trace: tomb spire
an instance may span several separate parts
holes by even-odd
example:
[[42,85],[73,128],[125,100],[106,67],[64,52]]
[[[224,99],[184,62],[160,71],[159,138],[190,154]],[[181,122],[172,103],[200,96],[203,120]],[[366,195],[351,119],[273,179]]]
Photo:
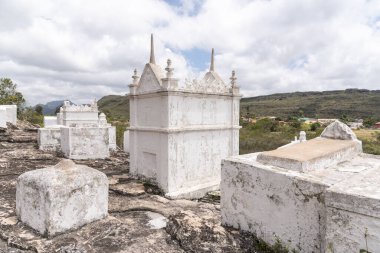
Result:
[[150,55],[150,59],[149,63],[154,64],[156,64],[155,60],[154,49],[154,43],[153,34],[151,34],[151,44]]
[[211,56],[210,71],[214,71],[214,48],[212,48],[211,55]]

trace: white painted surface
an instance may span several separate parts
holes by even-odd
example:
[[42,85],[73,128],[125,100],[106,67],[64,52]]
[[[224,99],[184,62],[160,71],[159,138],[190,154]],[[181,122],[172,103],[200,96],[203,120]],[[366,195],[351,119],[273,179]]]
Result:
[[61,129],[60,131],[61,126],[51,126],[48,128],[39,128],[38,131],[38,141],[39,149],[45,151],[56,151],[60,150],[61,146],[60,142],[61,134]]
[[45,129],[47,127],[54,126],[58,125],[58,121],[57,116],[44,116],[44,125]]
[[74,159],[103,159],[109,157],[109,127],[61,127],[61,147],[62,151],[67,158]]
[[130,133],[128,130],[124,132],[123,144],[123,148],[124,152],[125,152],[129,153],[130,151],[130,143],[129,139]]
[[326,204],[328,208],[327,230],[326,237],[326,252],[330,253],[335,252],[360,252],[363,248],[369,252],[380,252],[380,191],[379,187],[380,183],[380,160],[368,159],[371,163],[371,168],[362,171],[351,177],[347,180],[338,183],[329,188],[326,193]]
[[[223,83],[215,71],[206,74],[205,78],[200,82],[187,83],[185,88],[178,88],[178,79],[172,78],[173,69],[168,61],[166,77],[158,65],[147,63],[139,82],[135,72],[134,83],[130,85],[130,114],[129,145],[124,148],[130,151],[130,169],[131,173],[154,180],[164,191],[167,197],[174,198],[196,198],[201,197],[208,191],[219,189],[220,179],[221,159],[227,157],[238,154],[239,138],[239,110],[240,96],[237,87],[233,90]],[[124,139],[128,139],[125,134]]]
[[256,162],[257,153],[223,160],[222,171],[221,194],[221,206],[222,224],[230,226],[255,233],[260,238],[270,244],[274,244],[278,238],[291,249],[295,249],[301,252],[321,252],[324,243],[319,239],[324,236],[324,228],[325,210],[322,200],[317,197],[327,188],[324,184],[309,180],[300,173],[276,169]]
[[6,128],[7,127],[6,124],[8,122],[13,124],[17,124],[17,105],[0,105],[0,127]]
[[[111,150],[115,150],[117,149],[116,138],[116,127],[112,126],[110,126],[108,127],[109,137],[109,149]],[[110,125],[109,123],[108,125]]]
[[0,107],[0,127],[4,128],[8,127],[6,126],[7,118],[7,113],[5,108]]
[[20,220],[40,233],[46,236],[52,236],[69,230],[78,228],[90,222],[106,217],[108,210],[108,180],[105,174],[89,167],[81,165],[76,165],[71,161],[65,160],[54,167],[30,171],[23,174],[17,179],[16,194],[16,211]]

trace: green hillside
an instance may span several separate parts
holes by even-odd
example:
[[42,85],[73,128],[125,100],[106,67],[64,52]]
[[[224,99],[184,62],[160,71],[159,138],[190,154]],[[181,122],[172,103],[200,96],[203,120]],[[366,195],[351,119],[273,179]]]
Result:
[[[246,98],[243,98],[241,102],[241,114],[255,116],[274,116],[286,119],[293,116],[298,116],[324,118],[339,118],[345,115],[349,118],[362,118],[373,117],[380,120],[380,90],[370,91],[371,90],[348,89],[346,90],[315,92],[302,92],[286,93]],[[98,101],[99,109],[114,120],[127,120],[129,117],[129,101],[127,96],[108,95]]]
[[241,114],[245,116],[248,112],[252,116],[274,116],[286,119],[287,117],[296,116],[300,116],[316,118],[339,118],[345,115],[349,118],[361,118],[374,117],[380,119],[380,90],[370,91],[371,90],[348,89],[346,90],[315,92],[300,92],[276,94],[270,95],[247,98],[243,98],[241,102]]
[[124,121],[129,119],[129,101],[128,96],[110,95],[102,97],[98,102],[99,109],[107,115],[107,117],[111,118],[113,121],[117,120]]

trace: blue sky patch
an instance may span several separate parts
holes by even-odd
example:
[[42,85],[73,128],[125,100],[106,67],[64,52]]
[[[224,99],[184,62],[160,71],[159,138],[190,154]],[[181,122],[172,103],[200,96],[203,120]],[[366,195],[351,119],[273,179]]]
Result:
[[210,51],[206,51],[202,49],[197,48],[193,48],[189,50],[181,50],[181,52],[184,56],[189,64],[194,68],[201,71],[207,68],[209,68],[211,53],[211,49]]

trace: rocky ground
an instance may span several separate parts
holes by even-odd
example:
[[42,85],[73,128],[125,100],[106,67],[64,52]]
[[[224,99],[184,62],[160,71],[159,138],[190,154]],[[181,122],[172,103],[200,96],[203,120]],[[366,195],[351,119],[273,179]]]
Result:
[[260,243],[251,235],[242,233],[232,229],[222,227],[220,223],[220,209],[217,192],[211,194],[200,200],[170,200],[163,197],[159,189],[153,185],[131,177],[128,173],[128,155],[122,152],[115,152],[111,158],[103,160],[88,160],[75,162],[87,165],[103,172],[108,176],[110,185],[109,196],[109,216],[105,219],[89,224],[77,230],[50,238],[44,238],[34,231],[17,220],[15,209],[16,178],[26,171],[54,165],[62,159],[58,154],[42,152],[38,150],[36,141],[37,129],[33,125],[19,123],[18,126],[9,125],[8,129],[0,129],[0,253],[10,252],[82,253],[98,252],[105,253],[132,252],[136,253],[141,252],[255,252]]

